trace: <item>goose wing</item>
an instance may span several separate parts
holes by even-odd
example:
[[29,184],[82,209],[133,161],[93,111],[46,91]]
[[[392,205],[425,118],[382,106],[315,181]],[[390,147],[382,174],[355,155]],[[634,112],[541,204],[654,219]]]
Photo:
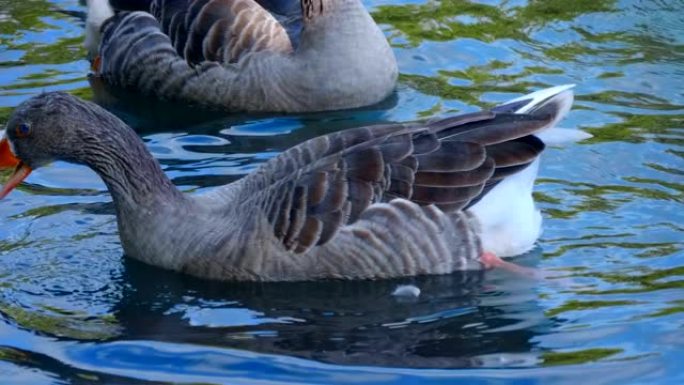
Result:
[[[297,45],[302,26],[302,20],[301,5],[299,0],[255,0],[258,4],[274,16],[277,21],[285,28],[294,46]],[[163,7],[173,6],[176,12],[183,11],[183,6],[187,7],[193,0],[185,0],[178,2],[160,2],[157,0],[109,0],[109,4],[115,11],[150,11],[152,3],[156,3],[157,13],[161,14],[170,15],[168,11],[164,12]]]
[[[191,65],[196,65],[203,62],[235,63],[248,54],[261,51],[268,51],[286,54],[293,52],[292,44],[286,30],[271,13],[253,0],[152,0],[147,7],[159,24],[158,29],[168,37],[176,53]],[[125,12],[110,20],[110,24],[118,24],[106,28],[116,33],[104,38],[100,51],[126,51],[129,47],[130,39],[141,34],[143,17],[126,17]],[[157,47],[147,46],[151,53]]]
[[256,0],[259,4],[272,14],[285,29],[289,36],[294,48],[298,46],[303,25],[303,20],[302,9],[300,0]]
[[272,226],[274,234],[289,251],[303,252],[329,241],[341,227],[352,223],[374,203],[400,198],[410,200],[421,205],[436,205],[446,213],[466,209],[485,194],[500,180],[525,168],[542,152],[544,145],[533,133],[546,127],[554,120],[552,114],[516,114],[485,111],[424,123],[378,125],[352,129],[315,138],[294,147],[274,158],[243,181],[244,195],[242,201],[245,205],[258,208]]
[[151,12],[160,23],[162,31],[169,36],[177,52],[190,64],[196,64],[206,61],[214,61],[224,63],[236,62],[248,53],[260,51],[269,51],[287,53],[292,52],[292,45],[285,29],[269,12],[253,0],[154,0],[151,5]]

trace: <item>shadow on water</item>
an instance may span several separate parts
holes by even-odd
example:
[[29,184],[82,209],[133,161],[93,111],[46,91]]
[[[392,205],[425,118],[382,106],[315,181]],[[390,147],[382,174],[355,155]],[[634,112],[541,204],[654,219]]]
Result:
[[[336,364],[421,368],[443,368],[500,366],[502,362],[488,362],[481,356],[496,352],[519,353],[529,352],[534,334],[550,327],[552,323],[533,302],[534,282],[529,282],[507,288],[497,288],[497,284],[486,284],[480,271],[385,281],[232,284],[205,281],[160,270],[126,258],[124,279],[127,283],[120,302],[116,306],[115,315],[127,338],[226,347],[270,354],[281,354]],[[409,283],[422,289],[418,299],[392,296],[397,286]],[[532,362],[516,362],[523,367]],[[524,296],[530,301],[518,301]],[[517,364],[509,361],[505,366]]]
[[[158,100],[135,92],[105,84],[99,77],[90,75],[88,80],[93,92],[93,101],[113,112],[143,135],[157,132],[190,131],[194,134],[215,134],[219,133],[236,136],[273,136],[273,129],[290,129],[281,133],[289,133],[300,127],[309,128],[302,137],[286,138],[286,142],[281,150],[298,143],[291,140],[303,140],[346,128],[388,122],[387,111],[397,105],[398,99],[396,92],[377,104],[350,110],[331,111],[291,115],[287,114],[259,113],[238,113],[189,105],[181,102]],[[258,134],[261,127],[262,135]]]
[[[233,380],[249,367],[250,378],[254,379],[261,367],[270,377],[300,381],[302,365],[318,377],[331,375],[347,366],[372,373],[375,366],[386,372],[393,369],[534,367],[543,360],[542,352],[534,352],[534,338],[558,326],[558,321],[546,316],[536,300],[536,282],[523,279],[512,280],[503,272],[463,272],[440,276],[428,276],[382,281],[342,281],[283,283],[226,283],[206,281],[149,266],[129,258],[123,258],[123,270],[115,281],[102,286],[96,297],[112,308],[107,316],[85,317],[51,308],[34,310],[28,318],[2,300],[0,339],[11,324],[18,326],[12,343],[0,348],[0,357],[19,366],[36,366],[53,376],[77,385],[96,380],[103,383],[142,384],[147,377],[163,381],[165,375],[178,381],[184,378],[188,381],[224,382],[221,377],[230,376]],[[413,284],[421,289],[420,297],[397,297],[392,295],[397,285]],[[537,264],[542,251],[538,249],[520,258],[527,264]],[[62,286],[65,295],[74,296],[74,289],[66,281]],[[313,383],[347,382],[320,378]],[[319,367],[316,362],[335,366]]]

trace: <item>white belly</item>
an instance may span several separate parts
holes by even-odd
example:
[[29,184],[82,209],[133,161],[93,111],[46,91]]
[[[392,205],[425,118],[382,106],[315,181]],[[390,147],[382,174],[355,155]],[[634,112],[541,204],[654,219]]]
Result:
[[493,253],[500,257],[519,255],[531,249],[541,233],[541,215],[535,206],[532,195],[532,190],[539,166],[539,158],[526,169],[503,180],[481,200],[468,210],[479,220],[481,227],[481,240],[484,251]]

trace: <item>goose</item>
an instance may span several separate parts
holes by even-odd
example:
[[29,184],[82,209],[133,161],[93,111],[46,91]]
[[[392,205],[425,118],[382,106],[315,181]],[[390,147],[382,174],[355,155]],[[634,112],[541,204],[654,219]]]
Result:
[[546,136],[557,143],[563,138],[580,139],[586,137],[580,130],[552,128],[569,110],[573,100],[572,86],[559,86],[535,92],[488,110],[421,122],[383,124],[353,128],[310,139],[277,155],[246,176],[234,182],[202,194],[184,194],[175,187],[132,129],[98,105],[61,92],[44,93],[19,104],[9,119],[5,135],[0,144],[0,165],[15,169],[0,193],[1,200],[34,170],[56,159],[88,166],[103,179],[114,201],[120,239],[125,255],[156,266],[214,280],[259,281],[295,281],[325,279],[381,279],[500,267],[517,268],[499,257],[519,255],[532,248],[541,232],[541,214],[535,207],[531,194]]
[[271,0],[156,0],[141,2],[140,7],[147,11],[114,11],[107,0],[88,0],[85,44],[93,64],[94,75],[108,85],[134,90],[160,99],[180,101],[194,105],[230,111],[267,112],[306,112],[355,108],[377,103],[387,98],[394,90],[398,75],[396,59],[387,39],[359,0],[300,0],[301,10],[294,21],[301,21],[301,31],[289,34],[285,26],[256,1],[272,6]]

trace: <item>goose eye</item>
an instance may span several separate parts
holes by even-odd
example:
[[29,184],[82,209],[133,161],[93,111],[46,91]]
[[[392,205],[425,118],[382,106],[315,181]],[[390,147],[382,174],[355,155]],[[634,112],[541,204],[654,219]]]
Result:
[[15,131],[16,136],[21,138],[29,136],[31,132],[31,128],[29,124],[27,123],[21,123],[16,126]]

